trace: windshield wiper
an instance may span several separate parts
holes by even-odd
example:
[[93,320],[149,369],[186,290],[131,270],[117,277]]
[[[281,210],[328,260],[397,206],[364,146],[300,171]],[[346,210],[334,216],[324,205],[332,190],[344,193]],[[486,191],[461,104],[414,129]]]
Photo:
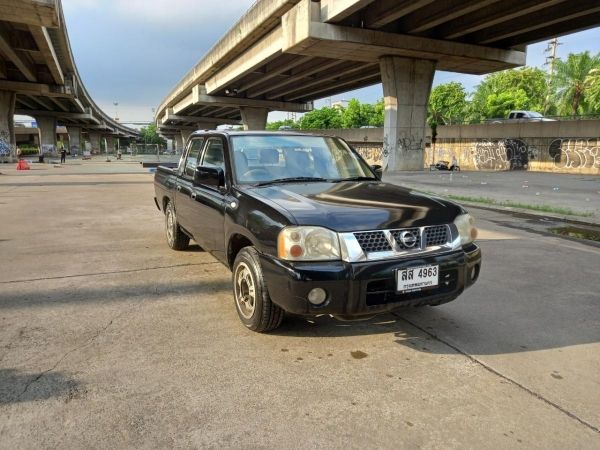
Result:
[[326,179],[317,177],[290,177],[288,178],[282,178],[256,183],[255,186],[263,186],[273,184],[291,182],[324,182],[331,181]]

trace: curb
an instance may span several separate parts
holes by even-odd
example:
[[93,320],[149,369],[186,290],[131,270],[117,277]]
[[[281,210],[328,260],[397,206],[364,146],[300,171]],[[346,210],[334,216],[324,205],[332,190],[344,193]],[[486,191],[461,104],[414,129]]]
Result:
[[497,205],[493,205],[493,206],[470,202],[465,202],[453,200],[449,198],[443,197],[452,202],[471,207],[472,208],[485,210],[502,213],[515,213],[523,216],[527,216],[533,218],[546,218],[550,220],[563,222],[576,225],[595,227],[600,226],[600,221],[598,218],[596,222],[578,219],[574,219],[570,216],[554,215],[541,212]]

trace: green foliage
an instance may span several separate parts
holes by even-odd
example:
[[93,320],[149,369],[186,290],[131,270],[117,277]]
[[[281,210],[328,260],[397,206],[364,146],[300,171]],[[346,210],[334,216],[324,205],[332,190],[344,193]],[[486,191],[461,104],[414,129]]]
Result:
[[342,124],[343,128],[359,128],[365,126],[383,126],[384,112],[383,99],[375,104],[362,103],[356,99],[352,99],[342,113]]
[[430,126],[434,125],[442,125],[454,122],[461,122],[465,115],[467,107],[467,94],[463,85],[458,82],[452,82],[441,84],[433,88],[430,95],[428,113],[428,122]]
[[319,129],[342,128],[342,110],[338,108],[325,107],[313,110],[305,114],[300,120],[300,129]]
[[596,104],[597,84],[592,82],[598,79],[594,69],[600,68],[600,53],[592,57],[588,51],[586,52],[575,54],[569,54],[566,61],[557,60],[555,64],[555,74],[552,80],[552,83],[555,89],[554,98],[557,105],[557,110],[560,115],[573,115],[594,113]]
[[521,109],[544,112],[547,94],[547,82],[546,75],[541,69],[532,67],[524,67],[526,68],[507,70],[491,74],[485,77],[482,83],[477,86],[468,108],[468,120],[473,121],[479,121],[483,119],[498,118],[505,118],[510,109]]
[[147,144],[163,144],[164,140],[160,136],[158,133],[157,127],[154,123],[147,126],[149,127],[144,127],[140,129],[140,135],[142,140]]
[[22,145],[24,146],[19,145],[21,146],[18,146],[21,151],[21,156],[39,155],[39,148],[36,146]]
[[586,78],[586,84],[588,100],[591,113],[596,114],[600,114],[600,67],[591,70]]
[[298,123],[291,119],[284,119],[286,120],[282,120],[268,123],[266,127],[267,130],[279,130],[279,128],[283,126],[288,127],[292,127],[290,128],[295,129],[299,128],[299,127]]

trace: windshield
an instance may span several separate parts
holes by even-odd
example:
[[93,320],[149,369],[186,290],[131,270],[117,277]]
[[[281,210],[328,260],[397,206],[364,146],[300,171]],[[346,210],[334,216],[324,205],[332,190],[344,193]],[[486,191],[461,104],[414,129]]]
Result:
[[342,141],[336,138],[328,137],[284,135],[246,135],[246,136],[231,136],[233,155],[234,171],[237,182],[241,184],[251,184],[292,181],[338,181],[346,179],[364,178],[375,179],[373,174],[368,165],[359,157]]

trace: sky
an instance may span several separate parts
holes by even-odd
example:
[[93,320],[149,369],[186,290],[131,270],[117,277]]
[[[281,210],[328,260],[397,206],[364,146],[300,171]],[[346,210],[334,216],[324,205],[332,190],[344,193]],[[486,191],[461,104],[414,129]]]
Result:
[[[94,100],[112,118],[117,114],[121,121],[152,121],[153,111],[183,77],[251,6],[255,0],[62,0],[67,28],[76,64],[84,84]],[[600,53],[600,27],[559,38],[558,56],[563,57],[568,54],[588,50],[593,53]],[[484,77],[437,71],[433,85],[459,80],[470,92]],[[364,102],[374,102],[382,97],[381,84],[335,96],[332,101],[356,98]],[[544,48],[548,45],[544,42],[528,46],[527,65],[541,67],[545,60]],[[285,119],[286,113],[270,113],[269,120]],[[315,102],[317,107],[329,104],[328,98]]]

